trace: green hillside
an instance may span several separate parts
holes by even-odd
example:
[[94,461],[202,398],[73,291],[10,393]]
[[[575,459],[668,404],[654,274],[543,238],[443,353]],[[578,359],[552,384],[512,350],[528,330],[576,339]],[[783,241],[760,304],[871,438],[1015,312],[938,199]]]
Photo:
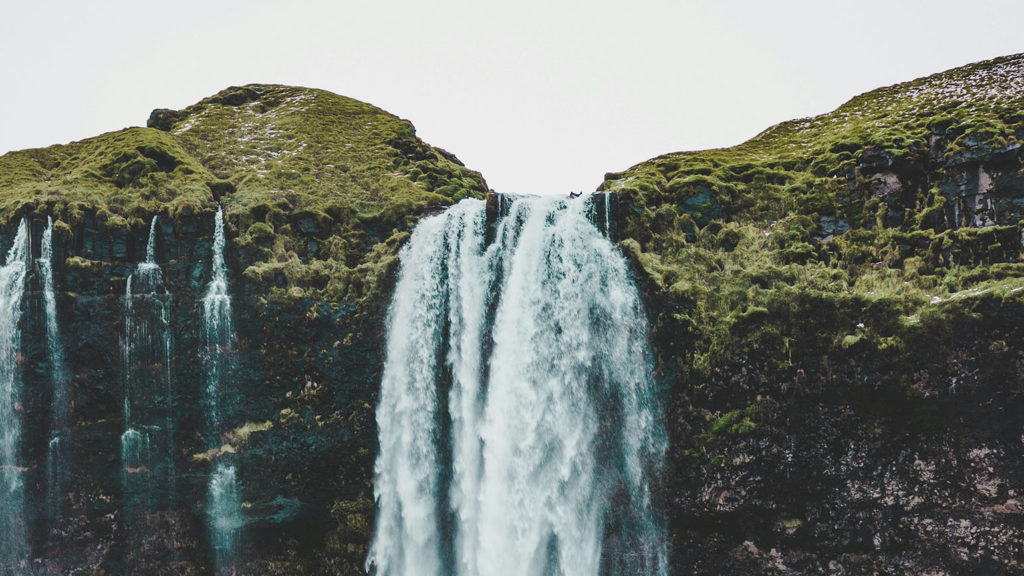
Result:
[[[600,189],[619,193],[626,210],[625,245],[643,265],[649,280],[680,305],[671,318],[694,333],[697,364],[706,367],[737,348],[769,340],[782,351],[797,345],[840,347],[868,338],[883,346],[898,346],[902,332],[919,324],[933,309],[947,307],[978,292],[1008,293],[1021,286],[1019,223],[1024,209],[1021,143],[1024,139],[1024,54],[972,65],[859,95],[830,114],[782,123],[733,148],[667,154],[606,177]],[[794,306],[825,307],[836,321],[821,334],[806,334],[811,328],[756,322],[766,315],[774,319],[812,311],[788,309]]]
[[370,105],[321,90],[269,85],[230,88],[181,111],[155,110],[147,128],[132,128],[69,144],[8,153],[0,158],[0,223],[31,212],[58,217],[57,227],[69,233],[89,211],[105,229],[124,229],[134,234],[143,234],[153,213],[171,217],[215,211],[217,201],[224,204],[243,259],[248,263],[247,278],[269,282],[277,277],[273,294],[299,296],[311,291],[346,300],[364,298],[364,286],[375,285],[382,265],[390,265],[403,235],[424,211],[441,207],[467,196],[483,196],[488,188],[479,173],[466,169],[453,155],[419,141],[412,124]]

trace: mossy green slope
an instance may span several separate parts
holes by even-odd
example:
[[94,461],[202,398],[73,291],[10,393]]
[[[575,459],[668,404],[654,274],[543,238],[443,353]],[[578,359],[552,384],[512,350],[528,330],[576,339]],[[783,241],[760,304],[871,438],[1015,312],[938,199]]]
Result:
[[[668,154],[606,176],[600,189],[617,193],[620,206],[616,237],[634,262],[649,305],[658,370],[668,389],[669,468],[665,486],[675,573],[713,574],[930,573],[1020,573],[1024,557],[995,542],[1020,541],[1016,521],[990,514],[987,507],[1004,505],[1005,493],[978,496],[969,459],[990,447],[1001,451],[989,468],[1004,486],[1020,485],[1020,416],[1024,411],[1022,388],[1024,273],[1021,233],[1024,210],[1024,54],[981,63],[863,94],[829,114],[780,124],[733,148]],[[940,461],[937,481],[917,475],[908,457]],[[959,523],[973,524],[970,534],[932,527]]]
[[452,155],[419,141],[411,124],[371,105],[320,90],[274,85],[232,87],[181,111],[155,111],[148,128],[132,128],[69,144],[9,153],[0,158],[0,223],[31,212],[51,214],[72,229],[78,224],[84,211],[93,211],[105,227],[144,231],[150,216],[211,213],[219,201],[226,207],[230,230],[252,280],[274,281],[267,294],[278,297],[328,296],[336,300],[364,299],[383,269],[390,266],[405,231],[426,210],[442,207],[467,196],[483,196],[488,188],[479,173],[467,169]]
[[[827,300],[826,308],[845,311],[820,334],[801,334],[801,344],[841,347],[857,334],[874,333],[883,344],[894,345],[898,325],[915,326],[927,307],[946,306],[977,290],[1010,291],[1023,284],[1019,237],[1024,181],[1021,158],[1024,135],[1024,54],[984,62],[866,93],[826,115],[782,123],[733,148],[668,154],[607,176],[600,189],[617,192],[626,210],[622,238],[653,284],[681,306],[671,317],[693,335],[696,365],[704,369],[759,338],[777,339],[784,351],[798,336],[778,323],[780,308],[811,300]],[[880,330],[872,312],[889,328]]]

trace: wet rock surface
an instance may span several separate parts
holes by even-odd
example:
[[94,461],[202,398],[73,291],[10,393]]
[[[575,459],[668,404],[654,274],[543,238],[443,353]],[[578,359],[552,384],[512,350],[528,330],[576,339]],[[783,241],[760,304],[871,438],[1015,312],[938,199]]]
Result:
[[[72,379],[74,424],[69,458],[72,481],[56,525],[46,522],[45,466],[50,390],[41,290],[36,275],[30,275],[22,330],[26,426],[24,432],[33,568],[38,574],[63,574],[82,569],[118,574],[210,574],[212,567],[205,510],[206,478],[218,458],[231,458],[239,470],[244,511],[240,573],[322,573],[326,566],[348,566],[333,573],[359,573],[372,518],[369,481],[375,444],[373,412],[381,362],[382,311],[350,304],[304,299],[284,303],[266,301],[264,288],[244,279],[238,258],[228,249],[229,280],[235,289],[237,357],[229,383],[233,399],[225,408],[223,447],[208,453],[202,434],[205,416],[203,381],[199,356],[200,302],[209,274],[213,220],[205,213],[157,223],[156,254],[171,295],[172,387],[170,404],[177,433],[173,456],[178,474],[170,486],[155,482],[142,516],[126,524],[120,437],[123,431],[124,363],[124,295],[126,278],[145,257],[146,229],[108,231],[91,226],[87,215],[81,226],[55,238],[55,274],[62,334]],[[38,249],[42,223],[32,220],[33,244]]]

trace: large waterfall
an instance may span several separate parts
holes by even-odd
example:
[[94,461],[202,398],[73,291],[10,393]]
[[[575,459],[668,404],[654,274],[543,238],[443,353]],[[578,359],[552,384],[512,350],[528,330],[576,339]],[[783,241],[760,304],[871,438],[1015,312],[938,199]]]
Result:
[[27,469],[21,461],[20,377],[20,323],[28,262],[30,256],[28,224],[22,219],[4,264],[0,269],[0,575],[24,574],[28,557],[26,534],[25,499],[23,474]]
[[[208,432],[210,448],[216,449],[220,447],[223,430],[221,410],[224,403],[224,386],[232,363],[232,341],[234,337],[224,253],[225,242],[223,212],[219,207],[215,217],[215,231],[212,255],[211,280],[202,301],[203,320],[202,351],[208,407]],[[231,454],[220,453],[214,470],[209,479],[207,509],[212,543],[215,553],[215,560],[218,570],[229,568],[234,561],[237,545],[238,533],[242,525],[240,496],[238,491],[236,468],[227,461]]]
[[499,205],[500,216],[489,245],[484,202],[467,199],[442,214],[421,220],[401,255],[401,271],[389,312],[387,354],[377,415],[380,449],[376,466],[375,493],[378,504],[376,532],[366,567],[380,576],[532,576],[661,575],[667,573],[667,545],[652,506],[649,486],[664,457],[665,442],[653,389],[644,312],[624,259],[591,220],[597,209],[590,200],[521,199]]

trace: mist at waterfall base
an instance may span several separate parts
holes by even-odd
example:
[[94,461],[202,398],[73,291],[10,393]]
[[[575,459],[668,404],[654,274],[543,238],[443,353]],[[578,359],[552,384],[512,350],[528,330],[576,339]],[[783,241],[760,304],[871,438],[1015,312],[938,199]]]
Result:
[[667,545],[649,487],[661,468],[666,446],[653,384],[645,315],[624,258],[593,221],[609,222],[608,205],[597,207],[590,197],[576,200],[522,198],[499,203],[497,220],[489,226],[484,201],[466,199],[442,214],[421,220],[401,254],[399,278],[389,311],[386,359],[377,414],[380,448],[375,470],[376,528],[366,568],[379,576],[526,576],[667,575]]

